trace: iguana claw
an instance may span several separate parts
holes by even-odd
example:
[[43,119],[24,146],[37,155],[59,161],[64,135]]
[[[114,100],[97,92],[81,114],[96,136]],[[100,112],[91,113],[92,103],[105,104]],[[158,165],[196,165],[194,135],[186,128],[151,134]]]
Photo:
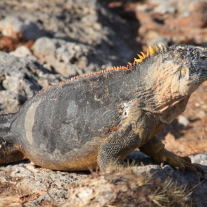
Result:
[[188,157],[182,157],[178,156],[175,154],[166,150],[167,149],[163,148],[155,155],[157,156],[152,158],[154,158],[156,162],[160,163],[164,162],[175,168],[177,168],[183,173],[185,173],[185,170],[187,170],[194,173],[197,171],[204,175],[205,173],[202,167],[198,166],[199,165],[193,164],[191,163],[191,159]]

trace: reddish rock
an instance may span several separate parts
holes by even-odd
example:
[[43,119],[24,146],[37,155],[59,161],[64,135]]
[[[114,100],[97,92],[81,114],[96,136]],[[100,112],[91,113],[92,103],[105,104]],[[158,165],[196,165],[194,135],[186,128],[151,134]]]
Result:
[[179,17],[175,19],[167,19],[165,22],[166,25],[170,26],[175,25],[178,27],[183,27],[200,28],[205,28],[207,25],[207,2],[201,1],[197,2],[196,2],[190,16],[184,17]]

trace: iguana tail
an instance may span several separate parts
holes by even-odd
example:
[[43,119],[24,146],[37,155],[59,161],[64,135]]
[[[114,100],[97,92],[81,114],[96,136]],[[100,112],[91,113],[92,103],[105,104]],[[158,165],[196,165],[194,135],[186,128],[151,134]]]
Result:
[[10,128],[13,121],[15,120],[16,116],[15,114],[2,114],[4,115],[0,115],[0,164],[7,164],[13,162],[19,161],[25,159],[24,155],[20,150],[18,146],[17,137],[11,131],[10,133]]
[[9,114],[4,114],[0,115],[0,137],[2,137],[6,135],[10,132],[10,128],[11,124],[14,120],[15,118],[15,114],[13,113]]

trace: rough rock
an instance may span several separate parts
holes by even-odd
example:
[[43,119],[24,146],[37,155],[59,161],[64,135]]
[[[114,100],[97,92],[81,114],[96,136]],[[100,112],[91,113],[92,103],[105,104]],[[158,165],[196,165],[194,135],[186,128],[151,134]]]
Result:
[[[4,202],[5,196],[14,192],[19,192],[15,195],[38,195],[36,200],[29,202],[28,206],[39,206],[42,200],[47,201],[53,202],[54,201],[60,203],[66,201],[70,183],[77,183],[79,179],[84,178],[90,175],[87,173],[79,173],[78,175],[75,173],[70,173],[57,171],[47,170],[49,169],[40,168],[31,163],[22,162],[18,164],[5,166],[0,166],[0,186],[10,185],[10,192],[5,188],[1,188],[0,193],[1,194],[0,199],[0,207]],[[10,203],[14,203],[11,200]]]
[[140,28],[139,26],[138,32],[141,37],[143,42],[147,45],[154,43],[159,43],[160,40],[164,39],[168,45],[175,44],[199,44],[205,47],[206,43],[206,37],[207,29],[206,31],[207,19],[206,9],[207,7],[207,2],[199,0],[190,0],[178,1],[174,0],[166,1],[159,1],[149,0],[145,3],[151,6],[151,10],[139,10],[140,6],[134,9],[137,19],[140,23]]
[[32,54],[32,52],[30,51],[28,47],[24,46],[20,46],[16,48],[16,50],[9,53],[10,54],[16,57],[22,57],[20,58],[29,57],[32,59],[37,60]]
[[[197,207],[204,207],[207,201],[206,197],[207,183],[203,179],[201,174],[194,174],[190,172],[183,173],[167,165],[162,167],[154,163],[152,159],[140,152],[135,151],[129,156],[137,161],[129,168],[121,171],[121,173],[117,171],[108,172],[108,174],[102,174],[92,173],[92,175],[86,172],[78,173],[54,171],[48,169],[40,168],[32,163],[23,162],[12,165],[8,165],[0,166],[0,187],[8,185],[10,191],[5,188],[1,190],[0,201],[0,207],[4,201],[6,194],[8,199],[15,191],[15,197],[20,199],[16,204],[22,204],[22,197],[26,196],[31,199],[24,201],[24,206],[31,207],[42,206],[46,203],[49,205],[64,206],[100,206],[104,203],[110,204],[122,202],[120,195],[124,192],[126,194],[123,206],[127,206],[131,202],[131,206],[137,206],[137,202],[147,202],[148,199],[145,194],[149,195],[158,193],[160,187],[164,191],[169,191],[183,193],[188,197],[181,202],[187,202],[191,198],[193,203],[197,203]],[[201,155],[191,156],[192,161],[203,165],[204,169],[207,170],[207,155]],[[146,186],[146,190],[142,189],[139,193],[139,186]],[[179,201],[172,200],[175,204]],[[7,198],[7,203],[9,206],[9,201]],[[172,206],[179,206],[178,204]]]
[[28,41],[29,40],[31,40],[36,39],[44,34],[43,32],[39,30],[38,26],[33,22],[27,21],[29,20],[25,20],[12,16],[6,16],[6,18],[0,21],[0,31],[3,35],[14,39],[18,39],[22,38]]
[[95,50],[94,47],[85,45],[80,43],[76,43],[68,42],[64,40],[47,38],[46,36],[41,38],[37,39],[33,46],[34,55],[54,68],[56,72],[68,77],[76,75],[81,75],[98,71],[101,69],[104,69],[112,67],[111,62],[106,56],[103,52]]
[[38,0],[32,1],[22,0],[18,1],[14,0],[6,1],[8,0],[2,0],[0,3],[0,20],[7,19],[9,15],[16,19],[26,20],[37,26],[38,31],[44,31],[45,36],[65,40],[69,42],[78,43],[94,46],[97,51],[101,55],[106,54],[103,58],[107,61],[111,61],[112,65],[115,66],[125,65],[132,57],[133,53],[129,46],[129,39],[132,41],[131,28],[125,20],[114,14],[97,0],[86,1],[84,0],[53,0],[49,4],[47,0]]
[[154,8],[154,11],[157,13],[163,14],[167,13],[174,14],[176,10],[174,7],[169,7],[169,5],[165,4],[160,4],[160,5]]
[[166,25],[169,26],[175,25],[180,28],[180,27],[193,28],[205,28],[207,25],[207,17],[206,13],[207,7],[207,2],[205,1],[200,1],[196,2],[195,0],[195,2],[192,9],[189,9],[189,14],[187,15],[182,15],[178,17],[175,19],[170,19],[165,21]]
[[32,96],[38,91],[47,86],[63,80],[63,78],[61,75],[53,73],[42,66],[36,61],[29,58],[18,58],[3,52],[0,52],[0,109],[1,113],[16,112],[19,108],[28,98]]
[[190,122],[185,116],[181,115],[178,117],[178,124],[179,124],[184,127],[187,127],[188,126]]
[[[142,195],[144,195],[145,191],[140,192],[136,195],[134,189],[137,189],[144,184],[147,186],[147,174],[150,178],[148,177],[148,186],[154,180],[158,181],[163,184],[167,189],[163,190],[161,194],[164,198],[164,191],[177,191],[177,195],[178,194],[187,190],[186,196],[184,202],[188,201],[187,197],[191,194],[192,201],[189,203],[185,203],[185,205],[181,205],[179,199],[171,203],[172,206],[191,206],[191,202],[197,205],[194,206],[205,207],[207,200],[205,196],[206,194],[207,184],[200,174],[195,174],[188,172],[184,174],[179,171],[174,169],[168,165],[161,167],[156,164],[151,160],[152,165],[140,166],[135,166],[131,167],[133,173],[124,173],[125,169],[121,173],[113,174],[108,174],[109,177],[105,176],[99,177],[98,179],[94,178],[90,178],[79,182],[79,185],[75,188],[73,188],[72,194],[69,199],[64,206],[99,206],[100,204],[107,203],[108,205],[112,205],[116,202],[116,205],[125,206],[145,206],[146,202],[146,197]],[[201,155],[196,157],[192,156],[193,160],[197,163],[201,162],[205,165],[207,164],[206,160],[207,156],[205,155]],[[134,151],[132,157],[147,158],[143,153],[137,152]],[[148,198],[150,201],[150,194],[156,194],[160,187],[156,186],[156,192],[152,192],[148,189],[147,193],[149,197]],[[121,201],[120,191],[124,191],[123,195],[123,204]],[[136,183],[136,187],[133,188],[133,181]],[[155,183],[149,188],[154,188]],[[157,206],[152,203],[149,203],[153,206]],[[160,199],[157,204],[163,200]],[[151,159],[148,156],[148,161]],[[146,164],[144,160],[142,163]],[[207,170],[206,166],[203,167]],[[130,182],[130,179],[134,180]],[[167,206],[169,204],[164,204]],[[144,176],[144,181],[143,178],[143,174]]]

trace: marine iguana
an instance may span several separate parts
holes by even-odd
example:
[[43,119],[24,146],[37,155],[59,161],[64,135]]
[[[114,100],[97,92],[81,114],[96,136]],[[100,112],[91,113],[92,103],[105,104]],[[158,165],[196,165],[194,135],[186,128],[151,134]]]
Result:
[[71,171],[86,170],[90,167],[99,166],[101,170],[105,170],[110,163],[117,165],[123,164],[123,159],[127,157],[136,147],[159,163],[165,162],[176,168],[202,172],[202,168],[191,163],[189,157],[180,157],[166,150],[163,143],[155,136],[161,129],[163,123],[170,123],[180,114],[184,111],[189,98],[199,85],[207,79],[207,48],[185,45],[177,45],[169,47],[149,47],[147,54],[141,53],[134,63],[127,66],[109,69],[92,74],[70,79],[48,87],[42,90],[25,102],[17,113],[0,115],[0,164],[5,164],[25,159],[29,159],[36,164],[43,167],[58,170]]

